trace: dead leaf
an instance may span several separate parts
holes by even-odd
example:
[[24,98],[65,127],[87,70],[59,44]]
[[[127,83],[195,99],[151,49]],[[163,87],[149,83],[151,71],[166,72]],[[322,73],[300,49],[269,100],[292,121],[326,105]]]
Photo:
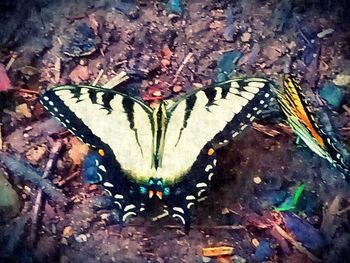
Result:
[[19,105],[15,108],[15,112],[22,117],[30,118],[32,115],[32,114],[29,109],[28,105],[25,103]]
[[163,58],[163,59],[170,60],[173,54],[173,52],[172,52],[167,44],[165,44],[162,49],[161,54]]
[[90,26],[93,30],[95,35],[98,35],[98,32],[99,24],[96,18],[96,14],[94,13],[90,14],[88,16],[90,22]]
[[10,79],[9,79],[5,68],[3,64],[0,63],[0,92],[5,91],[6,91],[10,88],[11,84]]
[[87,66],[77,65],[72,71],[69,75],[69,78],[74,82],[78,84],[83,81],[89,80],[90,76]]
[[59,57],[56,57],[56,60],[54,64],[54,79],[55,83],[59,83],[60,79],[61,71],[61,61]]
[[44,146],[36,146],[32,148],[26,153],[26,157],[31,163],[36,164],[41,160],[46,152],[46,147]]
[[234,249],[235,248],[226,246],[222,246],[220,247],[216,247],[202,248],[202,255],[206,257],[211,257],[228,256],[233,254],[234,253]]
[[24,66],[20,68],[19,67],[19,71],[23,74],[28,76],[32,76],[36,75],[40,73],[39,69],[36,68],[31,66],[25,65],[27,66]]
[[2,132],[1,131],[2,127],[2,123],[0,123],[0,150],[2,150],[3,141],[2,140]]
[[271,137],[274,137],[280,134],[280,132],[270,127],[259,124],[254,122],[252,125],[253,129],[254,129],[267,135]]
[[63,237],[68,238],[73,235],[74,231],[72,226],[68,226],[64,228],[63,233]]
[[89,148],[88,146],[80,141],[76,137],[72,137],[70,140],[71,148],[68,152],[69,156],[72,160],[75,165],[80,165],[84,159],[88,152]]

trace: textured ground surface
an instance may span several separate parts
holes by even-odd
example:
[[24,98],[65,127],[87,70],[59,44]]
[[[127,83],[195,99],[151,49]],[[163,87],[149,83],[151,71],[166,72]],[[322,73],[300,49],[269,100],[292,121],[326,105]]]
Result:
[[[349,190],[336,170],[301,146],[297,146],[293,137],[275,123],[283,121],[272,111],[263,123],[268,131],[277,130],[278,134],[273,137],[250,127],[235,140],[219,150],[219,172],[207,199],[194,209],[193,228],[187,237],[178,223],[166,218],[153,223],[150,219],[136,218],[121,229],[109,222],[108,211],[94,211],[91,201],[100,193],[94,186],[84,185],[81,178],[81,159],[86,149],[49,116],[38,103],[37,94],[46,88],[65,83],[92,83],[101,71],[100,86],[106,83],[123,69],[133,74],[133,78],[119,89],[125,92],[147,98],[157,91],[162,97],[181,96],[187,91],[206,85],[236,69],[232,74],[266,77],[279,83],[283,74],[292,72],[301,78],[306,93],[315,105],[320,105],[313,92],[327,82],[338,80],[346,94],[341,105],[346,105],[349,101],[346,89],[349,85],[350,63],[349,22],[344,14],[346,2],[313,1],[311,5],[297,0],[292,7],[287,1],[226,1],[184,1],[183,16],[171,14],[161,1],[139,1],[139,11],[136,19],[115,10],[119,1],[100,1],[34,1],[30,4],[4,1],[1,19],[8,22],[0,34],[0,62],[7,65],[13,56],[15,60],[7,72],[15,90],[0,94],[1,126],[0,147],[19,156],[39,168],[45,167],[55,138],[62,138],[65,146],[57,161],[55,172],[50,178],[58,188],[62,189],[69,201],[67,206],[58,205],[53,199],[45,203],[37,231],[38,237],[35,243],[28,237],[33,227],[26,218],[32,214],[37,191],[34,185],[26,183],[10,173],[8,179],[18,197],[13,199],[0,225],[0,261],[11,262],[202,262],[201,248],[224,245],[234,247],[237,255],[252,263],[259,243],[267,240],[272,248],[269,258],[269,262],[312,262],[306,254],[299,251],[270,228],[262,226],[266,219],[275,220],[271,211],[276,194],[285,193],[291,194],[301,182],[307,184],[301,200],[303,207],[297,213],[328,239],[329,245],[309,251],[326,262],[346,262],[349,252],[346,248],[350,241],[349,211],[345,210],[350,204]],[[346,140],[350,138],[348,128],[350,115],[347,107],[333,108],[332,118]],[[74,57],[70,56],[72,39],[83,42],[88,34],[93,48],[85,50],[89,55],[78,53]],[[181,64],[189,53],[193,54],[184,68],[176,75]],[[220,62],[225,54],[232,54],[226,65]],[[220,229],[221,226],[243,226],[238,229]],[[232,51],[242,51],[240,59],[234,55]],[[333,29],[334,33],[324,34],[325,29]]]

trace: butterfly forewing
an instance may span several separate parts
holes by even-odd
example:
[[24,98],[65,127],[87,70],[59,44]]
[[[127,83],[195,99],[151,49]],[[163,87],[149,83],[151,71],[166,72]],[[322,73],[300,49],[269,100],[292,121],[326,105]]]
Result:
[[271,93],[271,85],[267,80],[258,78],[250,79],[244,79],[238,78],[201,90],[195,92],[178,101],[168,109],[169,118],[165,138],[165,143],[161,168],[158,169],[157,174],[168,182],[173,182],[177,181],[189,171],[196,160],[201,150],[205,145],[230,127],[227,138],[231,138],[240,132],[266,107],[272,98]]
[[296,135],[298,135],[312,151],[321,157],[326,159],[335,166],[337,167],[345,174],[349,173],[348,165],[344,159],[337,146],[339,143],[336,139],[329,136],[321,128],[318,124],[316,119],[311,109],[311,107],[306,100],[298,83],[290,76],[286,75],[283,82],[284,92],[277,91],[277,98],[281,108],[287,118],[288,122]]
[[153,153],[153,128],[151,120],[152,110],[142,102],[123,94],[110,90],[88,86],[75,86],[65,85],[50,90],[43,95],[41,100],[44,106],[72,132],[79,137],[83,141],[98,149],[104,145],[109,148],[125,174],[132,177],[136,181],[146,181],[153,173],[152,169]]

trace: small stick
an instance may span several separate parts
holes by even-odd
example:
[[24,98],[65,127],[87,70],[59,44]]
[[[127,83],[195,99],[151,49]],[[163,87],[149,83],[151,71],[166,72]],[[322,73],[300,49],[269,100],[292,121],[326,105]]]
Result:
[[169,213],[167,212],[165,212],[157,216],[152,218],[152,221],[158,221],[158,220],[163,218],[169,215]]
[[114,77],[104,85],[103,84],[103,88],[107,89],[111,89],[117,86],[123,82],[124,82],[129,79],[126,72],[124,71],[122,71]]
[[175,84],[181,71],[182,71],[184,67],[188,62],[192,56],[193,54],[194,53],[189,53],[185,58],[178,69],[175,75],[172,83]]
[[123,60],[118,62],[112,65],[117,66],[128,62],[128,60]]
[[[245,229],[245,227],[241,225],[220,225],[216,226],[199,226],[191,227],[191,229],[209,229],[226,230],[234,230]],[[173,229],[181,229],[184,227],[180,225],[165,225],[164,228]]]
[[[30,237],[30,240],[34,243],[36,239],[37,234],[38,222],[39,213],[43,204],[42,200],[43,198],[43,193],[42,189],[39,189],[38,192],[33,209],[32,220],[32,225]],[[49,176],[54,164],[56,161],[59,153],[63,145],[62,141],[58,140],[53,146],[50,153],[49,160],[46,165],[42,178],[46,178]]]
[[335,215],[339,216],[342,215],[342,214],[347,212],[350,211],[350,206],[347,207],[343,209],[338,211]]
[[60,46],[64,45],[63,44],[59,36],[58,38],[57,36],[57,40]]
[[274,137],[282,133],[280,133],[280,132],[272,128],[270,128],[266,126],[259,124],[255,122],[254,121],[252,125],[253,129],[254,129],[271,137]]
[[59,186],[61,187],[62,186],[69,181],[73,179],[79,175],[80,173],[80,171],[75,171],[77,172],[73,172],[71,175],[64,179],[59,182],[58,185]]
[[9,70],[16,59],[17,58],[17,54],[15,53],[13,53],[10,60],[9,61],[6,66],[5,69],[7,71]]
[[98,74],[96,78],[92,84],[92,86],[96,86],[96,85],[100,79],[104,71],[105,70],[101,69]]
[[278,225],[274,223],[274,227],[281,236],[288,241],[300,252],[304,254],[309,257],[312,261],[317,262],[322,262],[322,260],[317,257],[307,250],[301,243],[297,241],[284,230]]
[[19,88],[13,88],[15,89],[11,89],[11,90],[24,93],[39,95],[40,93],[37,91],[27,89]]

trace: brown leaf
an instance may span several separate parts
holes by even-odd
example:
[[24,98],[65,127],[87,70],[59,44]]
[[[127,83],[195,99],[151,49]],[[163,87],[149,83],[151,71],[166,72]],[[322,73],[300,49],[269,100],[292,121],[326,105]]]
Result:
[[68,226],[64,228],[63,233],[63,237],[68,238],[73,235],[74,231],[74,230],[72,226]]
[[89,148],[88,146],[80,141],[76,137],[72,137],[70,140],[71,148],[68,152],[69,156],[72,160],[75,165],[80,165],[84,159],[88,152]]
[[161,52],[162,58],[168,60],[170,60],[173,54],[173,52],[172,52],[167,44],[165,44],[162,49]]
[[202,252],[203,256],[208,257],[209,257],[228,256],[233,254],[234,252],[234,248],[232,247],[222,246],[220,247],[216,247],[202,248]]
[[46,151],[46,147],[44,146],[36,146],[32,148],[26,153],[26,157],[31,163],[36,164],[41,160],[44,155]]
[[32,114],[29,109],[27,104],[25,103],[19,105],[15,108],[15,112],[22,117],[30,118],[32,115]]
[[3,64],[0,63],[0,92],[2,91],[6,91],[10,88],[11,84],[10,79],[9,79],[5,68]]
[[77,67],[73,69],[73,71],[69,74],[69,78],[74,82],[78,84],[83,81],[85,81],[89,79],[90,77],[89,73],[88,68],[87,66],[77,65]]

